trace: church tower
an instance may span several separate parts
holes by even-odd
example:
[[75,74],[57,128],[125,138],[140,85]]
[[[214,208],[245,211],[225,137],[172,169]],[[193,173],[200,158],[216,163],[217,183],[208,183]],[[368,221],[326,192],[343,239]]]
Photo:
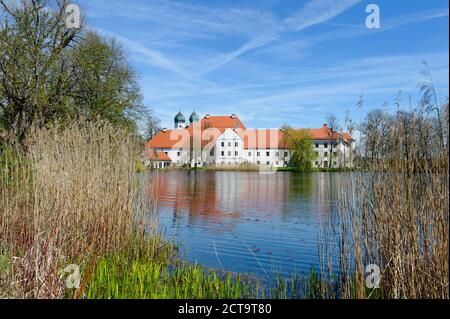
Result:
[[190,115],[189,120],[190,124],[194,123],[192,122],[197,122],[199,121],[199,117],[195,111],[192,111],[194,112]]
[[174,119],[174,128],[177,129],[184,129],[186,125],[185,124],[186,119],[185,118],[183,114],[182,114],[180,110],[176,115]]

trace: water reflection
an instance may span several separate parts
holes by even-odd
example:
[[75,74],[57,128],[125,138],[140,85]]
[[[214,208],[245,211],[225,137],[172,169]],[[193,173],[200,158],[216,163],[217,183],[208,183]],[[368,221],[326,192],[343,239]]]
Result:
[[191,261],[217,268],[221,265],[228,271],[262,274],[276,272],[285,274],[296,271],[309,271],[310,267],[318,264],[318,236],[322,224],[335,215],[336,209],[337,192],[339,188],[339,174],[321,173],[296,174],[284,172],[266,175],[255,172],[220,172],[198,171],[194,172],[170,171],[149,176],[155,184],[152,191],[156,193],[160,223],[165,229],[167,236],[176,238],[186,258]]

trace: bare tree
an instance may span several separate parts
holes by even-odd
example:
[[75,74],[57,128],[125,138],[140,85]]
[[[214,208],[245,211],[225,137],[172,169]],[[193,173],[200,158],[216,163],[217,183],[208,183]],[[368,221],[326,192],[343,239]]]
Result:
[[335,115],[330,113],[331,114],[328,114],[326,118],[326,122],[328,127],[328,135],[330,143],[330,159],[328,165],[329,169],[331,167],[333,159],[333,155],[335,148],[336,141],[335,136],[336,129],[338,125],[338,121]]
[[[350,112],[347,110],[345,113],[345,123],[346,129],[349,135],[352,136],[355,129],[355,126],[351,118],[350,117]],[[349,158],[350,166],[354,165],[353,164],[353,150],[352,145],[350,140]],[[346,158],[346,154],[344,154],[344,165],[345,169],[347,167]]]
[[147,140],[152,139],[161,129],[161,125],[160,127],[161,122],[159,118],[158,119],[154,113],[153,109],[149,108],[148,108],[145,113],[145,119],[144,136]]

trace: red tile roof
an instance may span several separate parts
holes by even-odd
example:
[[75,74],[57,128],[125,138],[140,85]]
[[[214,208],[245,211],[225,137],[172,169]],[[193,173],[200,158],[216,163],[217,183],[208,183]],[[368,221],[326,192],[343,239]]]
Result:
[[157,133],[152,139],[147,142],[147,148],[172,148],[176,146],[176,145],[180,145],[180,147],[189,147],[189,132],[186,130],[164,130]]
[[344,132],[338,132],[334,131],[332,135],[331,133],[331,129],[324,125],[320,128],[316,129],[307,129],[308,133],[311,137],[311,139],[316,140],[330,140],[333,135],[333,139],[337,139],[341,136],[343,137],[342,138],[348,142],[352,140],[351,136],[348,133]]
[[170,157],[164,152],[158,152],[150,151],[149,154],[149,158],[150,160],[165,161],[171,161]]
[[236,128],[245,129],[245,127],[238,117],[236,116],[206,116],[201,119],[201,125],[202,129],[205,129],[210,127],[222,129],[229,128]]

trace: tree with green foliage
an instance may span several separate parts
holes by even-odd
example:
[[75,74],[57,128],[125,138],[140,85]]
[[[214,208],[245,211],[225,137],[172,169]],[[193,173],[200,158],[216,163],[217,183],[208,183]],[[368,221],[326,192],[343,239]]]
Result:
[[70,94],[74,102],[73,106],[77,116],[89,119],[105,119],[117,126],[123,126],[135,129],[136,120],[141,118],[145,112],[141,104],[141,96],[135,73],[127,63],[125,52],[122,46],[114,39],[103,38],[96,33],[88,32],[81,43],[75,47],[71,53],[76,81],[73,86],[73,90]]
[[135,120],[141,109],[141,97],[134,72],[128,64],[123,48],[114,40],[105,39],[94,33],[86,31],[82,23],[80,29],[67,28],[65,8],[68,4],[68,0],[56,0],[56,5],[49,5],[46,0],[23,0],[16,2],[0,0],[0,125],[12,135],[22,139],[33,122],[43,127],[55,121],[62,122],[82,116],[86,120],[103,119],[119,126],[126,126],[134,129]]
[[295,167],[298,171],[306,171],[312,169],[312,162],[316,159],[316,155],[313,148],[313,144],[312,139],[307,130],[295,130],[289,127],[284,126],[285,136],[287,146],[290,151],[290,158],[291,166]]

